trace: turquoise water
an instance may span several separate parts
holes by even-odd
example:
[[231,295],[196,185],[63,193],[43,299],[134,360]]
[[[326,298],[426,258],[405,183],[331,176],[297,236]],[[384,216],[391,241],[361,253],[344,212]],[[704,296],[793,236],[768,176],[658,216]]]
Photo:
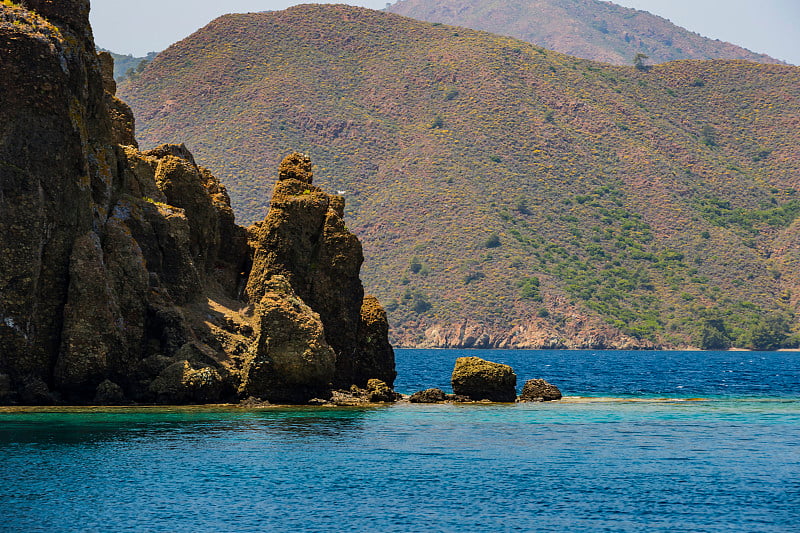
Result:
[[[520,378],[543,377],[561,386],[569,399],[555,403],[503,405],[400,405],[374,408],[276,408],[246,411],[234,408],[116,409],[49,412],[0,412],[0,531],[534,531],[797,531],[800,518],[800,375],[798,354],[577,352],[491,352],[491,360],[514,360]],[[477,352],[404,350],[398,352],[398,389],[408,391],[424,380],[424,386],[445,385],[454,357]]]

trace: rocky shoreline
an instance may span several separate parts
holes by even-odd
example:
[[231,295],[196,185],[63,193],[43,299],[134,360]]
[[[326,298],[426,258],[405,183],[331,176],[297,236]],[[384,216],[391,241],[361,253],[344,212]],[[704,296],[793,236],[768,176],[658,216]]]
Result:
[[[562,393],[558,387],[542,379],[530,379],[526,381],[519,396],[516,393],[517,375],[509,365],[491,362],[477,357],[461,357],[456,360],[451,379],[453,394],[445,393],[441,388],[430,388],[407,395],[396,393],[382,381],[373,379],[363,388],[354,385],[348,389],[334,390],[329,399],[315,398],[310,400],[307,405],[336,407],[375,405],[397,403],[432,404],[472,404],[534,402],[554,401],[562,399]],[[252,408],[275,407],[272,403],[251,397],[240,402],[239,406]]]

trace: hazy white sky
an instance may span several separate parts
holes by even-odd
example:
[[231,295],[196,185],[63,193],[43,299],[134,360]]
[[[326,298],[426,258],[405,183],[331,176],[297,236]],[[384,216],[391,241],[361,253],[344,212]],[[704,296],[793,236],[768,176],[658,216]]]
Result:
[[[800,0],[613,0],[617,4],[644,10],[669,19],[674,23],[708,37],[730,42],[760,53],[764,53],[800,66]],[[120,53],[131,53],[140,57],[151,51],[159,51],[190,34],[216,17],[226,13],[278,10],[300,3],[313,3],[282,0],[92,0],[92,23],[98,45]],[[377,9],[386,7],[386,0],[357,0],[344,3]]]
[[760,53],[764,53],[795,65],[800,65],[800,0],[612,0],[617,4],[647,11],[668,19],[677,25],[711,38],[727,41]]

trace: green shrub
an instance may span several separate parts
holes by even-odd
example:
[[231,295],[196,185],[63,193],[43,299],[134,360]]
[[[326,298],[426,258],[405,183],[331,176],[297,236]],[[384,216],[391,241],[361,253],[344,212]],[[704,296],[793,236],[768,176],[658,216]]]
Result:
[[485,278],[485,274],[483,272],[477,271],[468,274],[464,276],[463,281],[465,285],[478,280]]
[[701,130],[700,135],[702,142],[706,145],[710,147],[715,147],[718,145],[716,137],[716,131],[714,127],[706,123]]
[[459,91],[453,88],[452,88],[448,90],[447,90],[444,97],[445,101],[450,101],[454,99],[459,95]]
[[412,309],[415,313],[420,314],[424,313],[432,308],[432,304],[428,301],[427,296],[422,293],[418,292],[414,294],[412,302]]
[[485,248],[496,248],[500,246],[501,242],[499,235],[496,233],[492,233],[484,242],[483,244]]
[[423,266],[419,259],[415,256],[411,259],[409,266],[409,269],[412,273],[417,274],[422,270],[422,266]]
[[519,294],[521,298],[536,301],[543,301],[539,291],[540,282],[537,277],[530,277],[517,283],[520,290]]

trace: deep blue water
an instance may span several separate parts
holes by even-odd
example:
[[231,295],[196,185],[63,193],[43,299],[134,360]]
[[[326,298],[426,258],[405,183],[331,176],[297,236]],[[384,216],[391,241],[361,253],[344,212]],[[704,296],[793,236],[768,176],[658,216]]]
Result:
[[508,351],[480,352],[402,350],[398,352],[398,390],[408,392],[431,385],[446,388],[453,361],[458,355],[477,355],[514,365],[520,380],[541,376],[560,386],[569,399],[545,404],[487,405],[400,405],[374,408],[279,408],[249,411],[232,408],[173,408],[0,412],[0,531],[573,531],[768,532],[798,531],[800,504],[800,353],[594,352]]
[[530,378],[543,378],[558,386],[565,395],[641,397],[664,396],[688,398],[702,396],[743,397],[800,397],[800,352],[756,352],[610,351],[523,350],[397,350],[397,365],[398,377],[395,384],[399,392],[408,393],[435,386],[451,392],[449,380],[456,357],[475,356],[513,366],[518,377],[518,389]]

